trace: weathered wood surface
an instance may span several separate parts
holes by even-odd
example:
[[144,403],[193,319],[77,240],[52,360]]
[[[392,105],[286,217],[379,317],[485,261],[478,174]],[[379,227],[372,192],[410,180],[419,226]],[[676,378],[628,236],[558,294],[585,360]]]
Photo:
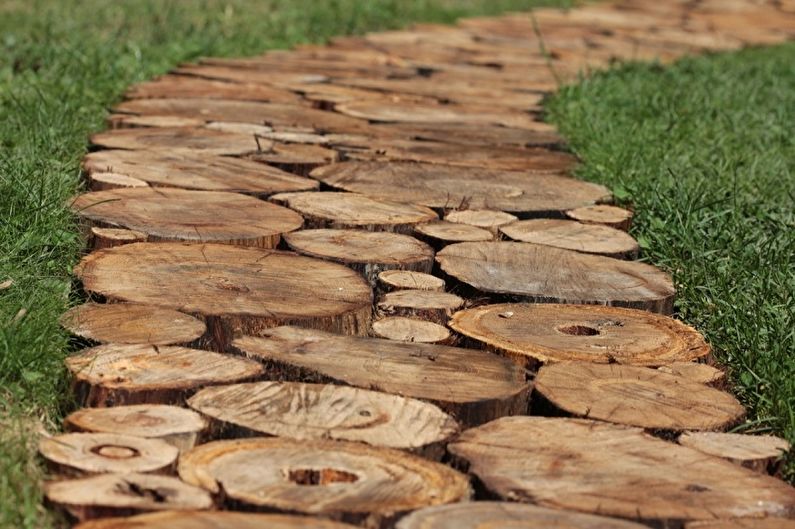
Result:
[[90,246],[96,250],[118,246],[138,242],[145,242],[148,238],[147,234],[139,231],[120,228],[102,228],[94,226],[90,229],[89,236]]
[[446,327],[437,323],[418,319],[398,316],[388,316],[375,321],[372,326],[372,331],[375,336],[391,340],[422,343],[438,343],[447,344],[453,340],[451,333]]
[[623,231],[610,227],[558,219],[533,219],[515,222],[501,227],[500,231],[509,238],[517,241],[545,245],[565,249],[623,259],[633,259],[637,257],[639,250],[639,245],[635,239]]
[[455,294],[437,291],[404,289],[387,293],[378,299],[376,307],[378,313],[382,316],[405,316],[433,322],[444,325],[455,312],[464,306],[465,300]]
[[413,271],[393,270],[388,270],[380,273],[378,277],[380,286],[387,291],[400,290],[417,290],[444,291],[445,285],[445,280],[432,275]]
[[93,172],[89,177],[89,185],[93,191],[101,191],[113,189],[117,189],[143,187],[150,185],[145,181],[121,173],[105,172]]
[[678,361],[667,365],[660,366],[658,369],[663,372],[672,374],[686,378],[690,380],[718,387],[724,385],[726,378],[726,373],[720,369],[705,363],[689,362]]
[[[254,135],[240,134],[202,128],[179,127],[175,128],[163,127],[159,128],[127,128],[112,130],[95,134],[90,138],[93,145],[109,149],[116,149],[137,151],[164,150],[170,152],[198,152],[211,155],[242,155],[272,148],[272,142],[258,142]],[[139,157],[146,156],[139,153]]]
[[175,75],[164,75],[154,80],[133,85],[126,93],[126,97],[130,99],[158,99],[167,98],[171,99],[200,98],[267,102],[301,104],[303,100],[300,96],[289,91],[256,83],[233,83],[214,80],[192,78],[187,76]]
[[109,518],[85,522],[75,527],[75,529],[354,529],[355,526],[318,518],[310,518],[303,516],[296,516],[276,514],[264,514],[221,511],[166,511],[168,512],[150,513],[122,518]]
[[722,458],[759,472],[767,473],[776,470],[777,465],[791,448],[789,442],[779,437],[768,435],[750,435],[715,432],[686,432],[678,438],[679,444],[695,449],[706,454]]
[[463,209],[461,210],[452,210],[445,215],[444,220],[455,223],[469,225],[489,230],[494,234],[498,236],[500,227],[509,224],[518,220],[516,216],[510,214],[502,211],[489,210],[485,209]]
[[580,223],[602,225],[624,231],[629,230],[633,216],[633,212],[619,207],[608,205],[595,205],[574,209],[566,212],[566,216]]
[[791,520],[779,518],[767,517],[769,518],[739,518],[702,522],[692,522],[685,525],[685,529],[795,529],[795,520]]
[[489,241],[494,239],[494,234],[488,230],[471,225],[451,222],[447,221],[439,221],[420,224],[415,229],[415,234],[420,238],[427,241],[435,247],[440,248],[448,244],[459,242],[466,242]]

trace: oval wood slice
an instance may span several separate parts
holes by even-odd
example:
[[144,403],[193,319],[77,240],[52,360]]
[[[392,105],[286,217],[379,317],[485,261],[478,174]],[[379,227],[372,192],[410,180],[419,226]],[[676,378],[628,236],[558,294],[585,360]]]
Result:
[[769,517],[770,518],[740,518],[702,522],[693,522],[685,525],[685,529],[795,529],[795,520]]
[[126,404],[179,404],[187,395],[204,386],[244,381],[261,375],[263,370],[259,364],[247,359],[206,351],[174,346],[164,346],[107,344],[84,350],[66,359],[66,364],[73,377],[78,400],[87,406],[102,407]]
[[105,172],[94,172],[89,176],[90,184],[90,188],[94,191],[142,187],[147,187],[149,184],[145,181],[121,173]]
[[503,499],[533,503],[542,506],[620,517],[658,525],[675,527],[688,520],[709,520],[741,514],[751,517],[790,515],[795,507],[795,489],[781,481],[751,471],[691,449],[667,442],[644,433],[641,429],[590,420],[534,417],[506,417],[465,432],[448,448],[454,455],[467,461],[471,471],[490,491]]
[[574,221],[555,219],[531,219],[517,222],[500,227],[500,231],[511,239],[518,241],[539,244],[588,253],[623,259],[633,259],[637,257],[639,249],[637,241],[625,232],[617,229],[599,225],[581,223]]
[[110,129],[144,127],[164,128],[187,127],[200,127],[205,124],[204,119],[186,118],[175,116],[148,115],[142,116],[127,114],[113,114],[107,119]]
[[679,361],[667,365],[661,366],[658,369],[663,372],[683,377],[692,381],[714,386],[718,387],[723,386],[726,381],[726,373],[720,369],[704,363],[692,362],[683,362]]
[[470,225],[445,221],[422,223],[415,228],[416,234],[436,247],[440,248],[448,244],[459,242],[466,242],[489,241],[494,239],[494,234],[485,229]]
[[372,129],[375,136],[382,138],[396,137],[402,139],[433,141],[460,145],[481,146],[485,145],[529,147],[560,147],[564,144],[564,140],[552,126],[547,130],[531,130],[490,125],[474,127],[467,124],[447,123],[403,123],[400,124],[373,125]]
[[767,473],[774,473],[778,464],[791,447],[787,440],[772,435],[751,435],[717,432],[685,432],[677,439],[680,445],[689,447],[704,453],[725,459],[758,472]]
[[629,230],[633,216],[633,212],[625,209],[609,205],[603,204],[573,209],[566,212],[566,216],[581,223],[602,225],[625,231]]
[[137,304],[121,303],[102,304],[94,303],[87,303],[70,309],[60,320],[62,325],[73,334],[94,342],[104,343],[164,345],[185,345],[199,339],[206,331],[205,324],[199,319],[172,309]]
[[523,370],[508,361],[484,352],[440,345],[401,342],[372,338],[357,338],[292,327],[281,327],[269,330],[263,338],[245,337],[235,340],[234,346],[248,355],[267,363],[271,374],[279,379],[339,383],[433,402],[465,425],[479,424],[500,416],[525,412],[527,408],[528,388]]
[[147,234],[139,231],[120,228],[110,228],[92,227],[90,231],[90,239],[93,240],[93,249],[111,248],[125,244],[130,244],[136,242],[144,242],[148,239]]
[[535,379],[535,390],[556,407],[572,415],[657,430],[722,430],[739,422],[745,416],[745,409],[732,395],[711,387],[647,368],[614,364],[599,364],[579,362],[568,362],[541,366]]
[[94,476],[78,479],[51,482],[45,485],[45,496],[51,504],[60,508],[79,521],[112,516],[124,516],[153,511],[202,510],[211,508],[213,503],[209,494],[200,488],[186,484],[174,477],[151,474],[129,473],[119,474],[113,473]]
[[429,274],[411,271],[395,270],[388,270],[380,273],[378,279],[381,286],[387,290],[404,290],[406,289],[413,290],[444,291],[445,285],[445,281],[442,279]]
[[198,392],[188,402],[191,407],[211,418],[236,436],[265,435],[303,440],[314,439],[332,439],[362,442],[370,445],[409,450],[424,454],[442,456],[444,444],[459,431],[456,422],[436,406],[419,400],[346,386],[266,381],[262,382],[206,388]]
[[267,248],[274,248],[279,242],[282,234],[299,229],[303,223],[303,217],[289,209],[242,194],[222,192],[199,191],[171,188],[136,188],[86,193],[76,198],[72,204],[73,210],[82,218],[100,227],[121,227],[145,233],[149,241],[169,241],[210,242]]
[[109,433],[153,439],[160,439],[175,447],[181,452],[193,447],[206,429],[208,424],[199,414],[191,410],[175,406],[154,404],[127,405],[107,408],[84,408],[71,413],[64,421],[65,428],[73,431],[86,432]]
[[297,72],[263,71],[259,72],[255,70],[221,66],[187,64],[174,69],[173,74],[199,78],[213,79],[237,83],[251,83],[282,88],[298,84],[313,84],[329,81],[327,76],[314,73]]
[[173,308],[199,317],[207,323],[209,344],[218,349],[227,347],[233,336],[241,334],[257,335],[262,329],[284,324],[298,324],[345,334],[368,334],[372,312],[372,291],[361,275],[341,265],[285,252],[212,244],[194,245],[171,243],[147,243],[127,245],[94,253],[84,258],[75,270],[87,292],[98,294],[112,301],[125,301]]
[[[170,152],[179,151],[199,151],[203,154],[218,155],[240,155],[272,147],[272,143],[268,141],[258,143],[253,135],[237,134],[203,128],[195,128],[181,127],[175,128],[161,127],[159,128],[126,128],[97,133],[91,136],[91,141],[93,145],[109,149],[117,149],[137,151],[166,150]],[[141,157],[146,158],[146,153],[138,153]]]
[[179,99],[186,98],[204,98],[211,99],[272,102],[298,104],[302,102],[301,97],[287,90],[255,83],[234,83],[177,75],[165,75],[154,80],[135,84],[126,92],[126,97],[130,99],[169,98]]
[[447,213],[444,218],[446,221],[468,225],[486,229],[496,235],[499,234],[500,227],[518,220],[516,216],[510,214],[502,211],[467,209],[465,210],[454,210]]
[[451,328],[482,344],[488,349],[531,364],[536,362],[584,361],[598,363],[614,363],[645,366],[659,366],[678,361],[690,361],[708,355],[711,349],[701,334],[691,327],[675,319],[639,310],[598,306],[506,303],[480,306],[455,313],[450,323]]
[[465,300],[451,293],[423,290],[400,290],[384,294],[377,303],[377,311],[384,316],[405,316],[437,323],[444,326],[452,314],[463,307]]
[[401,451],[342,441],[306,440],[298,444],[295,440],[278,438],[256,438],[248,440],[219,441],[198,446],[180,458],[179,475],[185,482],[202,487],[215,494],[222,491],[227,500],[249,508],[311,514],[374,527],[381,527],[402,513],[422,507],[466,500],[470,494],[468,478],[453,469]]
[[394,317],[386,317],[374,322],[372,328],[374,335],[381,338],[398,341],[424,343],[442,343],[446,344],[452,341],[451,333],[447,328],[439,324],[433,322],[403,317],[396,316]]
[[307,228],[335,228],[339,229],[350,228],[363,229],[369,231],[384,231],[411,234],[415,224],[438,219],[437,215],[427,207],[372,198],[360,194],[336,192],[308,192],[304,193],[285,193],[272,196],[270,200],[283,204],[297,211],[304,217]]
[[85,474],[147,472],[165,473],[174,467],[179,453],[178,449],[164,441],[114,433],[68,433],[43,439],[39,444],[39,452],[47,462],[57,473],[65,475],[81,475]]
[[220,511],[167,511],[163,512],[149,513],[123,518],[112,518],[90,521],[79,525],[74,529],[354,529],[354,526],[324,519],[275,514],[263,514]]
[[535,244],[515,242],[482,242],[478,243],[458,243],[446,247],[435,256],[444,272],[484,293],[502,295],[533,302],[570,303],[612,305],[641,309],[670,315],[673,309],[674,289],[670,275],[653,266],[633,261],[626,261]]
[[[314,168],[339,161],[339,154],[335,150],[312,144],[271,142],[270,147],[263,146],[262,150],[249,156],[255,162],[270,164],[289,172],[303,176],[308,175]],[[266,136],[273,136],[272,132]]]

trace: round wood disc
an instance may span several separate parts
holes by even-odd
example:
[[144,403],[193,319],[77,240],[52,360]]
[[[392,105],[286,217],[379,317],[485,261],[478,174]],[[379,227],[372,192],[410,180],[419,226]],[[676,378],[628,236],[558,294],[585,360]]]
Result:
[[395,270],[389,270],[379,273],[379,283],[389,290],[405,290],[403,289],[418,290],[443,291],[445,286],[444,280],[429,274],[411,271]]
[[769,435],[751,435],[717,432],[685,432],[677,439],[680,445],[689,447],[704,453],[725,459],[760,472],[766,472],[770,467],[774,467],[792,447],[787,440]]
[[203,335],[207,328],[201,320],[175,310],[144,305],[121,303],[102,304],[94,303],[87,303],[68,310],[60,319],[61,324],[74,335],[100,343],[167,345],[179,345],[191,343]]
[[75,527],[75,529],[352,529],[356,527],[347,524],[316,518],[275,514],[263,514],[222,511],[166,511],[168,512],[149,513],[123,518],[110,518],[86,522]]
[[468,461],[471,470],[490,491],[505,499],[528,502],[541,506],[626,518],[661,526],[676,526],[687,520],[709,520],[743,514],[752,517],[789,515],[795,507],[795,489],[781,481],[742,468],[717,458],[707,457],[701,452],[667,442],[644,433],[640,429],[591,420],[533,417],[506,417],[464,432],[458,441],[448,447],[453,454]]
[[447,246],[437,254],[436,259],[444,272],[484,293],[500,294],[535,302],[597,304],[630,307],[668,314],[673,310],[674,287],[670,276],[653,266],[633,261],[626,261],[535,244],[515,242],[481,242],[477,243],[460,243]]
[[186,118],[175,116],[169,116],[151,115],[141,116],[126,114],[112,114],[107,121],[112,129],[125,128],[145,127],[164,128],[189,127],[199,127],[205,124],[204,120],[193,118]]
[[72,207],[80,217],[103,227],[121,227],[146,233],[149,241],[170,241],[211,242],[268,248],[276,247],[282,234],[299,229],[304,222],[300,215],[286,208],[242,194],[222,192],[196,191],[172,188],[135,188],[86,193],[74,200]]
[[397,317],[386,317],[374,322],[372,328],[374,335],[381,338],[400,341],[422,343],[447,343],[451,338],[451,332],[445,327],[436,323],[410,318],[395,316]]
[[489,241],[494,239],[494,234],[485,229],[470,225],[445,221],[439,221],[421,224],[416,227],[416,233],[421,237],[441,246],[452,243],[459,242],[466,242]]
[[112,189],[143,187],[150,185],[145,181],[121,173],[105,172],[94,172],[89,176],[90,186],[93,191],[100,191]]
[[580,361],[599,363],[614,363],[644,366],[658,366],[670,364],[675,361],[689,361],[708,355],[711,349],[701,334],[694,329],[675,319],[639,310],[596,306],[545,304],[508,304],[483,305],[455,313],[449,325],[460,333],[481,343],[489,349],[518,358],[527,357],[543,362]]
[[769,517],[770,518],[740,518],[702,522],[693,522],[685,525],[685,529],[795,529],[795,520]]
[[606,200],[610,197],[609,191],[602,186],[552,174],[529,174],[525,172],[503,171],[472,167],[458,167],[430,164],[399,162],[344,162],[314,169],[311,176],[332,187],[383,199],[418,204],[435,208],[458,208],[465,204],[470,208],[499,210],[537,216],[556,214],[566,210]]
[[219,441],[202,445],[183,455],[179,463],[179,475],[187,483],[203,487],[213,493],[223,492],[225,497],[248,507],[317,515],[377,527],[380,523],[404,512],[422,507],[466,500],[470,494],[469,482],[465,476],[446,466],[396,450],[372,447],[363,444],[339,441],[306,440],[298,443],[291,439],[271,438],[257,438],[248,440]]
[[299,104],[303,101],[298,95],[286,90],[255,83],[234,83],[177,75],[164,75],[154,80],[135,84],[127,91],[126,95],[128,99],[171,98],[203,98],[227,100],[259,101]]
[[450,222],[474,226],[481,228],[486,229],[495,234],[499,233],[499,228],[504,225],[509,224],[518,220],[516,216],[501,211],[468,209],[464,210],[454,210],[447,213],[443,219]]
[[449,123],[408,123],[394,124],[372,125],[375,136],[383,138],[394,137],[404,139],[434,141],[462,145],[478,146],[489,145],[506,145],[522,147],[561,147],[565,142],[556,130],[531,130],[490,125],[474,127],[467,124]]
[[582,252],[618,258],[637,258],[639,247],[637,241],[625,232],[605,226],[558,219],[532,219],[515,222],[501,227],[500,231],[513,240],[550,246]]
[[203,386],[243,381],[256,377],[262,373],[262,367],[256,362],[242,358],[206,351],[174,346],[163,346],[107,344],[84,350],[66,359],[66,364],[74,379],[79,400],[87,406],[101,407],[128,404],[179,404],[187,394]]
[[713,366],[703,363],[678,361],[667,365],[661,366],[658,369],[663,372],[668,373],[686,378],[692,381],[709,385],[720,386],[725,382],[726,376],[725,372]]
[[[254,136],[200,128],[177,127],[173,128],[166,127],[144,128],[134,128],[116,129],[98,133],[91,136],[91,141],[93,145],[109,149],[138,150],[199,151],[205,154],[220,155],[239,155],[255,152],[263,148],[268,149],[272,147],[272,142],[266,141],[258,143]],[[146,157],[146,153],[138,156]]]
[[114,433],[68,433],[42,439],[39,444],[39,452],[47,462],[64,474],[126,473],[131,472],[165,472],[175,464],[179,453],[178,449],[164,441]]
[[574,415],[610,422],[658,430],[721,430],[737,423],[745,414],[745,409],[732,395],[705,385],[647,368],[614,364],[599,364],[579,362],[568,362],[541,366],[535,379],[535,389],[556,407]]
[[119,228],[103,228],[95,226],[91,228],[89,237],[93,242],[92,247],[96,249],[108,248],[136,242],[145,242],[148,237],[145,233],[138,231]]
[[399,290],[384,294],[377,303],[377,311],[383,315],[392,316],[405,316],[445,324],[454,312],[462,308],[465,302],[462,298],[453,294],[444,292],[424,290]]
[[608,205],[596,205],[573,209],[566,212],[566,216],[574,220],[582,223],[602,225],[626,231],[628,230],[632,220],[633,212],[619,207]]

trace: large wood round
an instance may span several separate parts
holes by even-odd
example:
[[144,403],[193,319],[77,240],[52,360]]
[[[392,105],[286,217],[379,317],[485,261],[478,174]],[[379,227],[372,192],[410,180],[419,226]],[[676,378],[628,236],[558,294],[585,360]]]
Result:
[[393,340],[409,342],[426,343],[448,343],[453,341],[449,329],[437,323],[411,318],[396,316],[382,318],[374,322],[372,326],[373,334],[378,337]]
[[160,513],[149,513],[123,518],[111,518],[86,522],[75,527],[75,529],[354,529],[355,526],[317,518],[276,514],[264,514],[221,511],[169,511]]
[[579,223],[575,221],[556,219],[532,219],[513,223],[501,227],[500,231],[513,240],[550,246],[582,252],[618,258],[636,258],[640,247],[635,239],[623,231],[600,225]]
[[506,417],[465,432],[448,448],[454,455],[467,461],[471,472],[493,493],[507,500],[533,503],[541,506],[614,516],[665,526],[677,527],[686,520],[707,520],[742,515],[751,517],[791,515],[795,506],[795,490],[786,483],[751,471],[691,449],[667,442],[644,433],[640,429],[591,420],[533,417]]
[[716,432],[686,432],[678,438],[679,445],[686,446],[707,454],[725,459],[759,472],[775,471],[777,465],[791,448],[787,440],[772,435],[751,435]]
[[645,366],[662,366],[678,361],[689,361],[708,355],[711,349],[701,334],[694,329],[675,319],[641,310],[596,306],[519,303],[507,303],[481,306],[458,312],[451,318],[450,325],[453,329],[492,350],[531,364],[535,361],[543,362],[580,361],[599,363],[614,363]]
[[574,209],[566,212],[566,216],[578,222],[589,224],[601,225],[625,231],[630,227],[633,215],[632,211],[609,205],[595,205]]
[[240,334],[255,335],[265,328],[288,323],[324,329],[344,334],[366,334],[369,330],[372,308],[372,291],[363,278],[354,271],[338,264],[279,251],[209,244],[195,245],[172,243],[148,243],[127,245],[93,253],[82,260],[75,271],[87,291],[101,295],[113,301],[126,301],[168,307],[198,316],[206,322],[212,347],[225,348],[233,336]]
[[730,394],[705,385],[647,368],[614,364],[599,364],[579,362],[568,362],[541,366],[535,379],[534,389],[553,405],[573,415],[656,430],[722,430],[738,422],[746,414],[743,406]]
[[505,295],[511,298],[537,302],[592,304],[623,306],[667,314],[672,312],[675,292],[670,275],[650,265],[632,261],[626,261],[534,244],[515,242],[482,242],[478,243],[460,243],[447,246],[437,254],[436,259],[444,272],[484,293]]
[[437,323],[441,325],[445,325],[454,312],[464,306],[465,300],[454,294],[443,292],[424,290],[410,290],[406,289],[387,293],[378,300],[377,307],[378,313],[383,316],[398,316],[411,317]]
[[444,291],[445,283],[443,279],[428,274],[411,271],[395,270],[387,270],[379,274],[379,283],[385,290],[419,290]]

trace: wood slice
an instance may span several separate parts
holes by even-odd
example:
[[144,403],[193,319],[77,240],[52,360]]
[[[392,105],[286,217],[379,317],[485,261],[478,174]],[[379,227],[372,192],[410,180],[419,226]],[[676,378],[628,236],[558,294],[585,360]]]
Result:
[[389,270],[380,273],[378,278],[379,282],[383,289],[388,291],[397,290],[415,290],[444,291],[445,283],[443,279],[427,274],[413,271]]
[[139,242],[144,242],[148,239],[147,234],[139,231],[119,228],[101,228],[96,226],[91,228],[89,237],[92,242],[91,246],[96,250],[106,248],[111,248],[117,246]]
[[672,314],[675,289],[669,275],[653,266],[633,261],[626,261],[535,244],[515,242],[454,243],[437,253],[436,259],[444,272],[484,293],[506,295],[512,298],[536,302],[595,304],[622,306],[667,314]]
[[165,75],[154,80],[133,85],[126,93],[126,97],[130,99],[167,98],[199,98],[248,101],[260,101],[297,104],[302,102],[301,97],[287,90],[255,83],[234,83],[177,75]]
[[145,181],[124,174],[107,172],[105,173],[99,172],[95,172],[90,175],[90,188],[94,191],[100,191],[114,189],[124,188],[147,187],[149,184]]
[[145,127],[165,128],[186,127],[200,127],[206,123],[203,119],[181,117],[177,116],[148,115],[142,116],[127,114],[112,114],[107,121],[111,129]]
[[179,452],[177,448],[161,440],[114,433],[67,433],[40,440],[39,452],[53,470],[58,474],[76,476],[103,473],[167,473],[174,468]]
[[507,500],[529,502],[542,506],[620,517],[668,527],[678,527],[686,520],[709,520],[741,514],[749,516],[788,516],[795,510],[795,490],[785,483],[690,449],[655,438],[636,428],[589,420],[534,417],[506,417],[466,432],[448,448],[454,455],[467,461],[471,470],[491,493]]
[[486,145],[528,147],[560,147],[564,145],[564,140],[551,124],[547,130],[530,130],[492,125],[485,125],[474,127],[467,124],[447,123],[393,123],[384,125],[372,125],[371,130],[376,137],[383,138],[395,137],[403,139],[433,141],[460,145],[481,146]]
[[790,450],[791,446],[785,439],[769,435],[748,435],[732,433],[706,432],[685,432],[677,439],[680,445],[689,447],[709,455],[719,457],[761,473],[775,473],[785,454]]
[[436,248],[441,248],[448,244],[459,242],[466,242],[489,241],[494,239],[494,234],[485,229],[470,225],[445,221],[440,221],[436,222],[431,222],[418,225],[415,229],[416,234],[422,239],[427,241]]
[[375,527],[388,527],[394,519],[406,512],[422,507],[466,500],[470,494],[469,482],[465,476],[444,465],[395,450],[342,441],[306,440],[299,444],[290,439],[274,438],[256,438],[248,440],[217,441],[200,446],[180,457],[179,474],[185,482],[202,487],[215,494],[222,492],[228,502],[249,508],[309,514]]
[[439,324],[428,321],[396,316],[394,317],[386,317],[374,322],[372,328],[374,335],[381,338],[398,341],[422,343],[438,343],[449,344],[452,340],[450,331],[445,327]]
[[604,204],[577,208],[566,212],[566,216],[581,223],[602,225],[617,229],[624,231],[628,231],[633,217],[633,212],[619,207]]
[[663,372],[683,377],[692,381],[719,387],[723,385],[726,381],[726,372],[705,363],[689,362],[681,362],[681,361],[658,367],[658,369]]
[[459,431],[456,422],[434,405],[418,400],[346,386],[266,381],[255,383],[230,385],[201,390],[188,401],[190,406],[213,420],[236,437],[256,435],[283,437],[299,440],[320,439],[332,439],[362,442],[370,445],[408,450],[438,457],[444,453],[444,443]]
[[105,344],[82,351],[65,359],[66,365],[73,377],[73,384],[79,402],[89,407],[105,407],[129,404],[179,404],[193,392],[204,386],[244,381],[259,376],[263,371],[260,365],[250,360],[212,352],[175,346],[160,346],[137,344]]
[[264,514],[218,511],[166,511],[166,512],[142,514],[124,518],[110,518],[86,522],[75,527],[75,529],[259,529],[354,529],[354,526],[317,518],[274,514]]
[[433,322],[444,325],[456,311],[462,308],[465,302],[461,297],[450,293],[424,290],[409,290],[405,289],[387,293],[378,300],[377,311],[383,316],[404,316]]
[[[263,140],[258,143],[257,139],[253,136],[232,133],[204,128],[171,128],[164,127],[160,128],[125,128],[112,130],[91,135],[91,141],[93,145],[109,149],[117,149],[138,151],[163,150],[174,152],[186,151],[190,152],[197,151],[207,155],[241,155],[272,147],[272,142]],[[139,157],[146,157],[146,154],[139,154]]]
[[172,188],[148,188],[123,189],[86,193],[76,198],[70,207],[83,219],[99,227],[120,227],[146,233],[148,241],[167,241],[210,242],[267,248],[273,248],[278,245],[282,234],[299,229],[303,223],[303,218],[289,209],[242,194],[223,192],[197,191]]
[[428,245],[409,236],[395,233],[369,232],[358,230],[343,230],[317,229],[299,231],[285,236],[286,243],[293,250],[301,254],[342,263],[362,274],[372,287],[376,287],[379,273],[386,270],[394,269],[430,272],[432,268],[434,252]]
[[444,218],[446,221],[473,226],[489,230],[495,235],[500,235],[499,227],[509,224],[518,220],[516,216],[500,211],[467,209],[465,210],[454,210],[447,213]]
[[113,303],[109,304],[88,303],[74,307],[66,312],[60,319],[61,324],[74,335],[98,343],[165,345],[187,345],[197,340],[207,331],[204,323],[199,319],[172,309],[128,303]]
[[694,360],[709,355],[711,348],[699,332],[677,320],[645,311],[612,307],[546,304],[515,304],[507,303],[476,307],[456,313],[450,321],[451,328],[481,344],[491,351],[506,355],[532,367],[537,362],[549,363],[565,361],[580,361],[598,363],[613,363],[643,366],[669,365],[674,362]]
[[209,494],[200,488],[186,484],[176,478],[151,474],[127,473],[123,474],[104,474],[78,479],[53,482],[45,484],[45,496],[49,503],[68,513],[72,518],[81,521],[111,516],[127,516],[144,512],[157,511],[200,510],[212,508],[213,503]]
[[625,232],[605,226],[579,223],[575,221],[556,219],[532,219],[513,223],[501,227],[500,231],[511,239],[518,241],[539,244],[588,253],[623,259],[633,259],[638,256],[639,248],[637,241]]
[[311,176],[332,187],[383,199],[418,204],[435,208],[451,209],[464,207],[476,209],[492,209],[527,215],[539,216],[555,214],[576,207],[606,200],[610,197],[608,190],[602,186],[555,175],[489,170],[481,168],[468,168],[416,163],[344,162],[313,170]]
[[84,258],[75,270],[86,291],[103,296],[110,301],[125,301],[171,308],[197,316],[207,324],[209,345],[217,349],[225,349],[236,334],[257,335],[261,330],[278,325],[293,324],[345,334],[368,334],[372,310],[372,291],[360,275],[344,266],[286,252],[212,244],[194,245],[171,243],[146,243],[127,245],[94,253]]
[[568,362],[541,366],[535,379],[535,389],[557,408],[576,416],[657,430],[724,430],[740,421],[745,416],[745,409],[732,395],[699,383],[689,381],[680,377],[641,367],[612,364],[599,364],[579,362]]
[[[270,164],[290,172],[304,176],[308,175],[313,169],[339,160],[339,155],[336,151],[312,144],[306,145],[298,143],[286,143],[272,142],[270,148],[264,148],[255,154],[250,155],[250,159],[262,163]],[[273,136],[272,132],[267,136]]]
[[340,383],[433,402],[465,425],[479,424],[500,416],[526,412],[528,392],[524,371],[508,361],[485,352],[439,345],[400,342],[373,338],[354,338],[292,327],[282,327],[269,330],[264,338],[245,337],[235,340],[234,346],[250,356],[268,363],[271,374],[289,380]]
[[393,77],[400,78],[413,77],[417,75],[417,69],[411,66],[381,63],[360,64],[356,61],[340,60],[317,59],[302,57],[295,53],[291,53],[286,56],[277,54],[248,58],[202,58],[201,64],[206,65],[237,68],[242,70],[274,72],[278,73],[289,72],[309,72],[330,77],[344,78],[353,76],[370,75],[378,77]]
[[740,518],[702,522],[693,522],[685,525],[685,529],[795,529],[795,520],[769,517],[770,518]]
[[329,80],[327,76],[319,74],[306,72],[286,72],[260,71],[221,66],[203,65],[192,65],[188,64],[174,69],[172,73],[184,76],[218,80],[236,83],[253,84],[284,88],[298,84],[309,84],[325,82]]
[[297,211],[304,217],[307,228],[352,228],[370,231],[381,231],[411,234],[415,224],[437,219],[437,215],[431,209],[421,206],[372,198],[354,193],[330,192],[307,192],[305,193],[285,193],[272,196],[271,200],[277,203],[283,204]]
[[208,426],[206,421],[196,412],[176,406],[152,404],[129,405],[106,408],[85,408],[75,411],[64,419],[64,426],[67,430],[85,432],[110,433],[135,436],[150,439],[159,439],[175,447],[181,452],[192,448],[199,440]]

